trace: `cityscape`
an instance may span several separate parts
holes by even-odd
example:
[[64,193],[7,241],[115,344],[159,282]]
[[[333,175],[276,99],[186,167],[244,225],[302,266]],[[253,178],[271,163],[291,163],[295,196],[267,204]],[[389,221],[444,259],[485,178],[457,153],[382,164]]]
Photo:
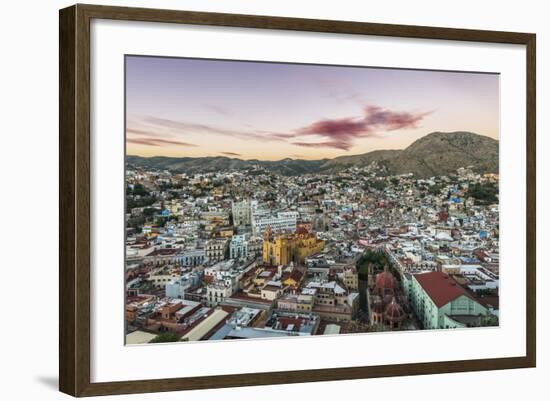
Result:
[[[499,326],[498,75],[347,67],[130,56],[126,60],[127,111],[126,128],[126,206],[125,311],[126,344],[280,338],[393,331],[478,328]],[[415,82],[425,90],[419,100],[413,95]]]

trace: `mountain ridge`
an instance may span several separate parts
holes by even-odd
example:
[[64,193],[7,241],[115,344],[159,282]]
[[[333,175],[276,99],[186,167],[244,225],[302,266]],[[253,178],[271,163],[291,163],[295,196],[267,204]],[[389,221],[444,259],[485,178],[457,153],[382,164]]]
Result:
[[130,155],[126,156],[126,164],[138,167],[170,170],[179,173],[199,173],[234,170],[246,170],[259,166],[271,172],[286,175],[296,175],[312,173],[334,173],[346,168],[366,166],[374,162],[385,167],[389,174],[405,174],[410,173],[421,178],[452,173],[461,167],[473,166],[477,172],[498,173],[498,151],[499,141],[489,137],[466,131],[444,132],[437,131],[423,136],[402,150],[383,149],[356,155],[345,155],[330,159],[309,160],[286,158],[274,161],[251,159],[246,160],[224,156],[194,157],[180,157],[158,156],[146,157]]

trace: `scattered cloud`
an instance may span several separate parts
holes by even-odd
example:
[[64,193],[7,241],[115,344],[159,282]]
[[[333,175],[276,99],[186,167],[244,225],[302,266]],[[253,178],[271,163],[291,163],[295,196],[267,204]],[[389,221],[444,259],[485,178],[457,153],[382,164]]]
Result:
[[176,140],[163,139],[159,138],[146,137],[142,138],[130,137],[127,139],[127,143],[149,146],[156,146],[171,145],[191,147],[197,147],[198,145]]
[[376,128],[381,128],[387,131],[391,131],[395,130],[417,128],[419,122],[431,112],[416,113],[406,112],[396,112],[376,106],[367,106],[365,110],[366,112],[365,122],[371,127]]
[[352,146],[352,144],[344,141],[326,141],[324,142],[311,143],[307,142],[292,142],[292,144],[297,145],[295,146],[314,148],[326,148],[326,147],[339,149],[348,151]]
[[276,137],[266,136],[260,131],[233,130],[210,125],[183,121],[179,121],[154,117],[146,117],[144,121],[148,124],[155,127],[160,130],[169,130],[184,134],[197,133],[220,135],[250,140],[271,141],[280,141],[281,139]]
[[[228,129],[206,124],[147,116],[126,131],[129,135],[128,142],[151,146],[173,145],[184,146],[198,146],[177,139],[180,135],[193,134],[202,134],[223,136],[240,139],[266,142],[271,141],[287,142],[296,146],[310,148],[330,148],[348,151],[352,148],[357,139],[378,136],[383,133],[401,130],[418,128],[420,122],[432,112],[418,112],[396,111],[373,105],[363,106],[363,115],[334,119],[324,119],[313,122],[306,126],[287,132],[276,132],[251,128],[242,130]],[[229,156],[242,156],[237,152],[220,152]],[[210,105],[203,105],[207,107],[217,107]],[[145,128],[135,128],[136,125]]]
[[160,136],[164,136],[164,135],[149,129],[130,128],[126,128],[126,133],[131,135],[133,136],[137,135],[140,136],[156,136],[156,137]]
[[356,91],[352,82],[347,80],[339,79],[314,78],[314,80],[327,96],[339,102],[343,102],[352,103],[360,106],[361,108],[365,103],[364,94]]
[[224,116],[228,116],[232,115],[232,112],[227,109],[223,107],[211,104],[203,104],[203,107],[210,111]]
[[317,135],[329,138],[342,139],[364,136],[370,132],[370,128],[364,119],[356,118],[343,118],[341,119],[327,119],[314,122],[309,125],[298,130],[295,136],[300,136]]
[[182,141],[175,139],[170,136],[153,129],[145,129],[130,127],[126,129],[127,136],[126,143],[149,146],[154,146],[158,147],[166,145],[170,145],[192,147],[197,147],[197,145],[187,142]]
[[327,140],[320,142],[293,142],[294,145],[305,147],[330,147],[344,150],[348,150],[353,146],[355,139],[376,136],[383,132],[393,131],[403,129],[413,129],[418,127],[418,123],[431,112],[416,113],[410,112],[398,112],[372,105],[364,107],[364,116],[335,119],[327,119],[316,121],[289,134],[278,134],[282,138],[292,138],[312,136],[320,137]]

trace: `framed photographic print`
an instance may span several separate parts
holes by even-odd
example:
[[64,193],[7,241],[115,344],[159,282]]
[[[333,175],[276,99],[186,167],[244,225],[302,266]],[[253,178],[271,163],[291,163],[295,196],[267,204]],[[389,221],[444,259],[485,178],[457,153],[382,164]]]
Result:
[[534,367],[536,358],[535,269],[535,34],[85,5],[75,5],[60,11],[60,391],[76,396],[132,393]]

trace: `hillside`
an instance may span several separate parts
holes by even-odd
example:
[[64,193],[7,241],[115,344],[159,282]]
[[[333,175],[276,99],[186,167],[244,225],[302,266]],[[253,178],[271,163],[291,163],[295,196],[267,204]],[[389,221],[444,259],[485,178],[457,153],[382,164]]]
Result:
[[449,174],[461,167],[473,166],[477,172],[498,172],[498,156],[499,142],[494,139],[469,132],[434,132],[419,139],[403,150],[380,150],[358,155],[342,156],[332,159],[311,160],[285,159],[274,161],[248,160],[225,157],[201,157],[197,158],[183,157],[151,157],[127,156],[126,161],[129,166],[171,170],[175,172],[194,174],[194,173],[251,169],[259,166],[270,172],[285,175],[296,175],[312,173],[334,173],[351,166],[361,167],[376,162],[383,164],[390,174],[402,174],[411,173],[419,177],[426,177]]
[[403,150],[377,150],[365,154],[346,156],[341,156],[327,161],[321,165],[321,170],[326,171],[332,171],[343,168],[354,166],[366,166],[374,162],[383,162],[396,158]]
[[412,172],[415,176],[426,177],[449,174],[461,167],[473,166],[477,172],[491,172],[498,173],[499,165],[499,142],[494,139],[468,132],[454,132],[450,133],[434,132],[419,139],[406,148],[390,161],[389,168],[393,174],[403,174]]

